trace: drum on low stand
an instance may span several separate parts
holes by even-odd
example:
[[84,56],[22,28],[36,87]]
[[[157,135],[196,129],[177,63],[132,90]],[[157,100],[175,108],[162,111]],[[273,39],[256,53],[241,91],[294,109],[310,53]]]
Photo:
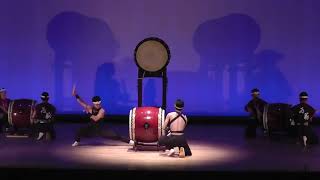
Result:
[[274,104],[269,104],[264,107],[263,118],[263,126],[264,130],[268,132],[269,134],[273,132],[285,132],[287,133],[293,126],[292,127],[290,116],[291,118],[291,105],[283,103],[272,103]]
[[165,132],[162,128],[164,122],[165,116],[165,112],[162,108],[154,107],[137,107],[130,110],[129,121],[129,131],[130,139],[135,141],[136,143],[135,148],[139,148],[139,145],[144,147],[149,145],[159,147],[157,146],[159,138],[164,135]]
[[29,99],[18,99],[10,102],[8,109],[8,121],[11,126],[19,130],[20,129],[30,129],[32,124],[34,123],[32,117],[33,109],[34,105],[35,107],[36,101]]

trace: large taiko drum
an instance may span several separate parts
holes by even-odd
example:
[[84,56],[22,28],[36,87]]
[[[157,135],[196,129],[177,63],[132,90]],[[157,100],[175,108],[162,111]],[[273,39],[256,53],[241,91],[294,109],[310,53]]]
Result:
[[8,109],[8,120],[9,124],[17,128],[29,128],[33,123],[32,115],[34,104],[35,106],[36,101],[28,99],[18,99],[10,102]]
[[271,131],[285,131],[289,130],[292,126],[291,125],[290,119],[291,115],[291,105],[283,103],[272,103],[274,104],[269,104],[264,107],[263,118],[263,125],[264,129],[270,132]]
[[158,142],[159,138],[164,135],[165,131],[162,128],[164,122],[165,116],[165,112],[162,108],[152,107],[137,107],[130,110],[129,121],[129,129],[130,139],[131,139],[139,143],[153,143]]

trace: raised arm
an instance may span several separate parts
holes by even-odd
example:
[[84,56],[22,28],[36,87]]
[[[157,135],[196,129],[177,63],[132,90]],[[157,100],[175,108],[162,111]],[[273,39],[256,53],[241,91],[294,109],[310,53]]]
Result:
[[73,86],[72,95],[72,96],[76,97],[77,102],[84,108],[87,113],[91,113],[91,108],[85,101],[81,99],[79,95],[78,95],[76,91],[75,86]]

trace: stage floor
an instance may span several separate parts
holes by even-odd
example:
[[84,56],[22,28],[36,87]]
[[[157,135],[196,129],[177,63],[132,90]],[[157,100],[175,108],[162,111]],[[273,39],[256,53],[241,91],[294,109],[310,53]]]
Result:
[[[99,138],[87,139],[83,139],[80,146],[72,148],[73,138],[77,128],[85,124],[76,124],[56,123],[57,139],[50,143],[42,141],[36,141],[29,138],[8,138],[1,135],[0,142],[0,168],[5,169],[25,168],[38,169],[54,169],[58,170],[67,169],[73,170],[82,169],[90,170],[141,171],[149,172],[161,171],[198,172],[320,172],[320,146],[316,145],[305,149],[291,140],[285,137],[279,137],[271,140],[261,134],[255,139],[248,140],[244,138],[244,126],[238,125],[192,125],[186,130],[189,143],[193,156],[184,158],[172,157],[168,157],[161,151],[133,151],[130,145],[120,142]],[[128,135],[128,126],[121,124],[106,124],[113,129],[123,135]],[[314,127],[319,135],[320,128]]]

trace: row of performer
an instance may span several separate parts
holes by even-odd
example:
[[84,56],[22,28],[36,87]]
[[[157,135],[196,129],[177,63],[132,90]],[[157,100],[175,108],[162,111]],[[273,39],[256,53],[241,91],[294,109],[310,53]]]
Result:
[[[101,98],[98,96],[93,96],[91,105],[85,102],[77,93],[74,87],[72,93],[76,100],[84,109],[90,119],[89,123],[79,129],[75,134],[73,146],[78,146],[82,138],[86,137],[96,137],[98,136],[114,140],[118,140],[129,144],[135,146],[139,143],[144,143],[157,142],[157,146],[162,147],[167,150],[169,156],[179,155],[179,157],[191,156],[192,154],[184,133],[188,120],[187,116],[183,114],[184,104],[183,100],[177,99],[175,103],[175,111],[168,113],[165,117],[164,111],[160,109],[155,115],[157,120],[154,122],[144,120],[152,118],[150,115],[159,109],[152,110],[149,108],[145,109],[142,107],[138,109],[136,108],[130,111],[130,120],[129,124],[130,128],[129,137],[122,136],[103,124],[106,113],[105,109],[101,106]],[[260,91],[256,88],[251,90],[252,99],[245,105],[245,110],[250,114],[245,132],[245,136],[249,138],[256,137],[256,129],[260,126],[264,132],[270,134],[274,131],[283,130],[287,131],[289,135],[293,137],[305,147],[309,144],[318,144],[318,137],[312,128],[311,124],[316,111],[308,102],[309,97],[306,91],[299,94],[299,104],[292,106],[284,103],[272,104],[268,103],[260,97]],[[48,92],[43,92],[40,97],[42,102],[37,104],[31,103],[30,114],[19,114],[25,110],[21,109],[21,104],[14,105],[13,101],[7,98],[7,91],[3,87],[0,91],[0,131],[9,131],[9,133],[16,133],[19,126],[23,126],[24,122],[13,123],[16,116],[20,116],[25,115],[25,120],[29,117],[32,122],[30,126],[31,131],[37,140],[46,139],[54,140],[56,136],[54,126],[56,113],[56,109],[49,101],[50,98]],[[134,118],[138,119],[143,121],[135,121]],[[164,118],[158,118],[159,115]]]
[[[77,93],[74,86],[72,93],[76,100],[83,108],[90,120],[86,125],[78,129],[75,133],[73,147],[78,146],[83,138],[96,137],[101,137],[109,139],[121,141],[129,144],[135,147],[138,143],[142,143],[156,142],[156,146],[166,151],[168,156],[177,156],[182,157],[191,156],[192,154],[184,133],[188,120],[187,116],[182,112],[184,107],[184,101],[178,98],[175,103],[175,111],[167,114],[159,126],[158,119],[156,123],[148,122],[143,122],[139,131],[139,122],[130,121],[129,125],[136,129],[136,133],[130,131],[130,137],[121,136],[109,127],[105,126],[104,121],[106,111],[101,104],[102,99],[98,96],[92,97],[92,104],[86,103]],[[56,136],[55,128],[54,128],[56,113],[56,107],[49,102],[50,97],[48,92],[43,92],[40,97],[41,99],[41,103],[32,103],[27,105],[30,109],[29,113],[22,113],[26,111],[21,109],[24,105],[15,100],[11,100],[7,98],[7,91],[3,87],[0,91],[0,131],[14,134],[18,132],[19,126],[22,127],[26,125],[25,121],[15,121],[15,117],[21,117],[25,119],[29,118],[32,123],[28,127],[31,131],[32,136],[37,140],[54,140]],[[143,106],[139,112],[137,108],[133,108],[134,112],[130,112],[130,114],[135,113],[135,117],[143,115],[146,117],[140,119],[151,118],[153,112],[149,109],[143,110]],[[158,114],[164,114],[163,110]]]
[[260,90],[256,88],[251,90],[251,94],[252,98],[245,106],[245,110],[250,114],[245,132],[245,136],[248,138],[256,138],[256,128],[261,127],[264,133],[268,133],[269,135],[274,131],[284,131],[291,137],[295,138],[298,144],[302,144],[305,148],[309,144],[318,144],[318,137],[315,132],[312,128],[312,123],[315,115],[317,111],[307,102],[309,98],[308,93],[304,91],[299,93],[299,103],[293,106],[289,104],[281,103],[269,103],[264,100],[260,97]]

